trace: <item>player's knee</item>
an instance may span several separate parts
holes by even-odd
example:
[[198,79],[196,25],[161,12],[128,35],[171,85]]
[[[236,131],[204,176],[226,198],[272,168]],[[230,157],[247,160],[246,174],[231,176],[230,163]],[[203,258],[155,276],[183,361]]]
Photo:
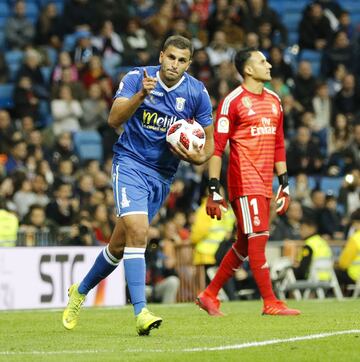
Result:
[[146,226],[139,225],[135,223],[132,223],[134,224],[128,225],[126,232],[126,245],[129,247],[146,247],[148,230],[148,227]]
[[233,245],[232,247],[236,254],[242,261],[246,259],[248,255],[248,250],[247,245],[245,245],[236,241]]
[[109,251],[111,255],[120,260],[123,256],[124,250],[124,245],[122,242],[118,241],[119,242],[110,241],[109,246]]

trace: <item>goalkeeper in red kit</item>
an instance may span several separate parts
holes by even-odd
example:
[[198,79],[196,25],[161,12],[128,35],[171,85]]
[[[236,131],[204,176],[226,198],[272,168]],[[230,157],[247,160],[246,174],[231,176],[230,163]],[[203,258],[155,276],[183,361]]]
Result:
[[288,308],[284,302],[277,299],[273,292],[269,269],[265,255],[265,249],[269,234],[269,215],[274,168],[279,180],[279,188],[276,196],[277,212],[280,216],[286,212],[290,201],[284,140],[283,125],[283,112],[280,99],[275,93],[265,88],[263,83],[271,79],[270,66],[263,54],[254,48],[246,48],[238,52],[235,57],[235,67],[244,80],[242,84],[227,95],[218,106],[214,135],[215,143],[215,151],[209,162],[209,193],[206,210],[209,216],[221,219],[221,213],[228,206],[220,193],[220,184],[219,180],[222,163],[222,156],[228,141],[230,147],[229,164],[227,172],[227,178],[229,199],[237,219],[237,239],[223,259],[215,276],[208,286],[196,299],[196,304],[213,316],[222,316],[220,309],[220,302],[217,297],[218,292],[244,260],[248,259],[250,267],[264,303],[263,315],[299,315],[300,311]]

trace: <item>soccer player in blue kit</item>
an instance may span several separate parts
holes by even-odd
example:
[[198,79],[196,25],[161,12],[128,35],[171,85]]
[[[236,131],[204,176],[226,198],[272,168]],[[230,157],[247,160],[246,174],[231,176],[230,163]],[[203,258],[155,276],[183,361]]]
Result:
[[[181,36],[170,36],[165,42],[159,57],[160,65],[135,68],[126,74],[120,83],[108,120],[109,125],[116,128],[123,124],[124,130],[113,148],[114,152],[112,175],[114,196],[118,218],[109,244],[101,251],[92,267],[80,284],[73,284],[69,289],[69,302],[63,314],[63,324],[66,329],[73,329],[77,324],[81,307],[88,292],[115,269],[123,257],[126,279],[136,318],[136,330],[139,335],[148,335],[151,329],[160,327],[162,319],[149,311],[146,306],[145,289],[145,262],[144,255],[146,247],[149,224],[161,206],[167,196],[180,160],[182,159],[195,164],[202,164],[210,158],[214,149],[213,136],[212,109],[208,93],[202,83],[186,73],[191,63],[193,51],[193,46],[189,40]],[[206,134],[206,142],[204,148],[195,147],[190,152],[180,143],[171,150],[166,142],[166,133],[171,124],[180,119],[194,119],[203,126]]]

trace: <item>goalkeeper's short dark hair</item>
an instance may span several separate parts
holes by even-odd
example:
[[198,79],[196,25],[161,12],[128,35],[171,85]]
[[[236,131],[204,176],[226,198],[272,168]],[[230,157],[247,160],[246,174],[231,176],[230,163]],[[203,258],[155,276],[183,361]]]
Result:
[[235,66],[240,75],[244,78],[244,70],[246,63],[251,56],[251,53],[257,51],[258,51],[258,49],[254,47],[248,47],[246,48],[241,49],[236,53],[234,61],[235,65]]

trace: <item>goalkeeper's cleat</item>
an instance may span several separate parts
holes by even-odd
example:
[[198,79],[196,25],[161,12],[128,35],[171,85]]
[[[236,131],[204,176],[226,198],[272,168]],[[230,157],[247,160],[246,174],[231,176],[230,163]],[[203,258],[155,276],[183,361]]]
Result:
[[217,297],[205,291],[202,291],[197,297],[195,302],[199,307],[205,311],[211,316],[225,316],[223,315],[225,314],[220,311],[220,302]]
[[264,302],[264,307],[262,313],[264,315],[272,315],[289,316],[293,316],[301,314],[300,310],[295,309],[291,309],[287,307],[286,303],[280,300],[272,300],[270,301]]
[[64,327],[69,330],[73,329],[77,325],[79,317],[80,309],[85,300],[86,295],[78,293],[78,289],[79,285],[77,284],[73,284],[68,291],[69,300],[66,308],[63,313],[63,319],[62,317]]
[[136,316],[136,330],[139,336],[148,335],[149,335],[150,331],[155,328],[159,328],[162,322],[162,318],[156,316],[152,313],[146,308],[142,308],[141,312]]

